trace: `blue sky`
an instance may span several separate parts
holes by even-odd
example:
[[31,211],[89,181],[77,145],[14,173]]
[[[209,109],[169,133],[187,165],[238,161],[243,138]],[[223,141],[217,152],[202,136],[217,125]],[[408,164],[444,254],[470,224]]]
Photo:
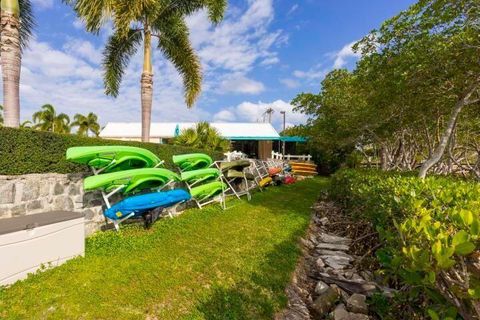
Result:
[[[173,67],[157,52],[154,57],[154,84],[153,121],[193,121],[248,122],[257,121],[268,106],[275,110],[273,117],[274,125],[279,129],[281,121],[280,111],[287,111],[287,124],[297,124],[305,121],[304,115],[292,113],[289,101],[300,92],[318,92],[321,81],[327,72],[336,67],[353,68],[356,58],[350,47],[353,43],[385,20],[414,3],[414,0],[312,0],[296,1],[274,0],[235,0],[230,2],[225,20],[215,28],[209,24],[204,13],[200,12],[188,18],[188,23],[191,29],[191,39],[201,58],[204,74],[203,92],[195,107],[188,111],[184,103],[181,80]],[[44,103],[53,103],[58,111],[69,114],[94,112],[98,114],[102,125],[109,121],[126,122],[140,121],[139,81],[141,69],[141,51],[132,60],[123,81],[119,97],[115,99],[103,95],[101,63],[101,52],[111,30],[107,27],[97,36],[86,33],[83,29],[82,22],[76,18],[71,9],[58,0],[32,0],[37,20],[36,37],[32,40],[23,60],[21,91],[21,116],[24,121]]]

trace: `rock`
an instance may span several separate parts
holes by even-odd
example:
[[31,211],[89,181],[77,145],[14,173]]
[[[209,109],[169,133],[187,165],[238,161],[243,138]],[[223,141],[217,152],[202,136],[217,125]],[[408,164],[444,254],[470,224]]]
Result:
[[3,181],[1,186],[0,184],[0,204],[13,204],[15,199],[15,184],[13,183],[5,183],[4,185]]
[[367,281],[373,281],[373,273],[369,271],[360,271],[360,273],[359,273],[362,278]]
[[321,295],[326,292],[329,288],[329,286],[325,283],[323,281],[319,281],[316,286],[315,288],[315,292],[317,295]]
[[350,295],[345,291],[336,285],[334,284],[330,285],[330,287],[336,291],[339,295],[341,297],[342,301],[346,303],[346,302],[350,297]]
[[24,186],[21,200],[24,201],[34,200],[38,199],[39,195],[39,186],[42,182],[39,180],[34,180],[30,181],[27,181],[27,182]]
[[327,225],[329,221],[327,217],[322,217],[324,218],[319,219],[320,224],[325,225]]
[[26,206],[25,204],[21,204],[19,205],[13,206],[10,210],[12,216],[16,216],[25,215],[26,213]]
[[339,297],[338,293],[336,291],[329,287],[324,293],[315,299],[312,306],[313,310],[319,315],[323,315],[329,312],[335,304],[338,301]]
[[349,262],[353,260],[340,256],[321,256],[322,260],[326,263],[325,264],[333,268],[334,269],[343,269],[351,264]]
[[315,263],[317,267],[318,270],[322,270],[325,266],[325,264],[323,260],[321,259],[323,258],[318,258]]
[[73,209],[74,205],[72,200],[67,196],[59,196],[61,197],[57,197],[54,201],[54,205],[53,206],[54,210],[66,210],[68,211]]
[[314,244],[310,241],[306,239],[302,238],[301,237],[301,242],[303,246],[309,249],[313,249],[315,247]]
[[333,313],[333,319],[336,320],[367,320],[370,318],[366,315],[362,314],[357,314],[348,312],[343,304],[339,304],[335,309]]
[[323,243],[321,243],[316,246],[319,249],[323,249],[339,251],[347,251],[349,250],[349,246],[342,244]]
[[352,261],[354,260],[352,256],[342,251],[336,251],[324,249],[317,249],[317,252],[322,256],[340,256],[351,260]]
[[54,187],[53,194],[56,195],[60,195],[64,193],[64,186],[62,184],[58,183],[56,183]]
[[43,205],[41,200],[36,200],[29,202],[27,205],[27,210],[30,211],[41,209],[43,208]]
[[366,296],[361,294],[354,293],[347,301],[347,308],[350,312],[368,314],[368,306],[366,302]]
[[326,243],[330,243],[339,244],[349,245],[351,243],[351,239],[337,236],[328,234],[326,233],[322,233],[320,236],[320,240]]

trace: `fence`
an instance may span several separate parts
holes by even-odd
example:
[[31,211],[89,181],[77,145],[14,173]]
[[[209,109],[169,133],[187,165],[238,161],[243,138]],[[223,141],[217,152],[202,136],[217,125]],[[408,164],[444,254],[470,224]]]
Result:
[[291,154],[284,155],[281,153],[276,152],[272,151],[272,155],[271,158],[275,160],[285,160],[289,161],[291,160],[308,161],[306,162],[311,161],[312,157],[311,155],[289,155]]

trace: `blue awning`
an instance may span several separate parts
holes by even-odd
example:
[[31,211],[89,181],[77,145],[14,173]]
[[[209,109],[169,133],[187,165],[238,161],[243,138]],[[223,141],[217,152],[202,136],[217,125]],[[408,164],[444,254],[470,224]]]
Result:
[[283,142],[295,142],[304,143],[308,140],[306,138],[299,136],[281,136],[279,140]]

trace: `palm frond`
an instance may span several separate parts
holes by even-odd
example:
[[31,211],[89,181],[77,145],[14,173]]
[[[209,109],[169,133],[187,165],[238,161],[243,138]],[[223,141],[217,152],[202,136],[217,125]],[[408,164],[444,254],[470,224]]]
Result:
[[116,1],[117,0],[97,0],[93,1],[89,0],[63,0],[63,2],[73,7],[74,11],[76,12],[78,17],[80,17],[85,24],[87,31],[93,33],[98,34],[101,28],[108,20],[112,15]]
[[202,76],[200,62],[190,42],[188,28],[182,16],[180,15],[173,15],[168,17],[156,20],[152,27],[160,34],[158,46],[167,58],[171,61],[182,76],[185,92],[185,101],[188,107],[192,106],[199,95],[201,90]]
[[30,39],[33,33],[33,30],[36,25],[35,19],[34,17],[30,0],[18,0],[19,4],[19,8],[20,12],[19,11],[20,28],[19,32],[20,36],[20,44],[22,51],[27,47],[29,39]]
[[202,9],[206,9],[208,13],[209,19],[214,23],[219,23],[223,18],[226,10],[227,4],[227,0],[171,0],[167,1],[162,1],[163,5],[158,8],[159,12],[155,13],[157,18],[163,19],[166,17],[176,14],[180,14],[184,16],[189,15],[195,12]]
[[104,82],[106,94],[116,97],[118,94],[121,81],[126,68],[131,58],[136,52],[142,40],[142,35],[140,31],[133,30],[129,30],[127,37],[123,37],[117,33],[114,33],[109,39],[103,53],[104,57],[102,63],[104,71]]

